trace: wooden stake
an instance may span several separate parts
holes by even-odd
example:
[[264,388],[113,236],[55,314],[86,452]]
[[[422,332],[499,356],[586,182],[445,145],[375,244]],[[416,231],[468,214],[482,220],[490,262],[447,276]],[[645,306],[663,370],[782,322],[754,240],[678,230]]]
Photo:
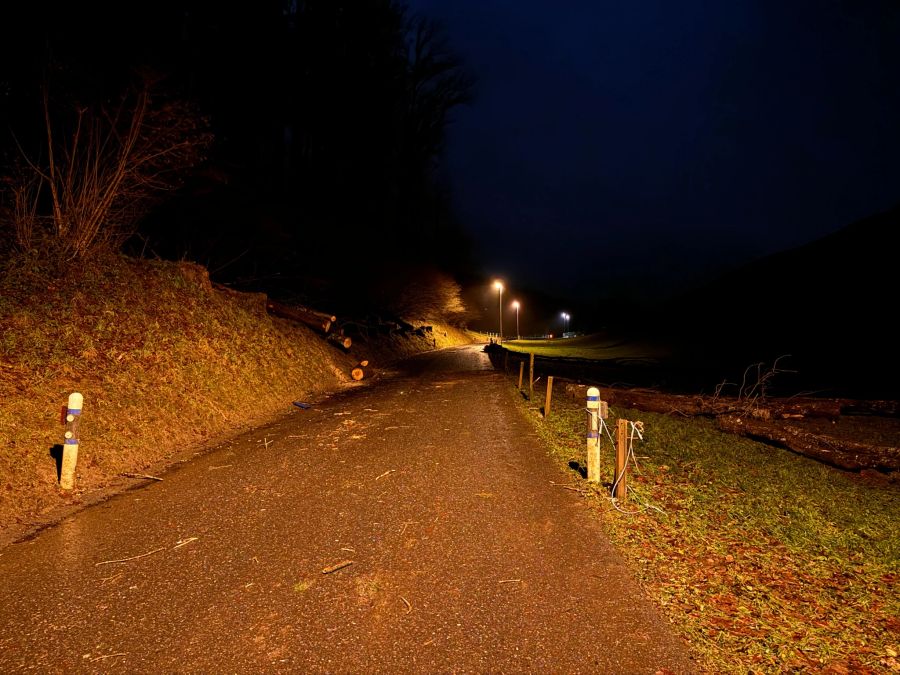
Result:
[[617,446],[614,476],[615,491],[614,496],[621,501],[626,501],[627,490],[626,479],[626,464],[628,445],[628,421],[620,418],[617,422]]
[[524,369],[524,361],[520,361],[519,368],[518,389],[521,390],[522,388],[523,377]]
[[550,413],[551,407],[552,392],[554,376],[548,376],[547,382],[544,411],[544,418],[548,417]]
[[534,388],[534,366],[535,354],[530,352],[529,359],[529,400],[533,398]]

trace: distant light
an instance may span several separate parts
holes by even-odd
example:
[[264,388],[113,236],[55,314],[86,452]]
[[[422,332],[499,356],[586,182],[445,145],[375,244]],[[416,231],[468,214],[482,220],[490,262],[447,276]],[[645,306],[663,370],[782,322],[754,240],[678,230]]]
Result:
[[504,287],[503,288],[503,284],[499,281],[495,281],[494,284],[495,289],[499,290],[497,291],[502,291]]
[[513,301],[512,306],[515,309],[519,309],[520,305],[519,301]]

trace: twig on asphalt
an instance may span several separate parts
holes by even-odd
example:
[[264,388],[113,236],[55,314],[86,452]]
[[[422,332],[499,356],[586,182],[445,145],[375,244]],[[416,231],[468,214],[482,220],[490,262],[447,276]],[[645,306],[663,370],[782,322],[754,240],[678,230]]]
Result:
[[177,549],[190,543],[194,541],[198,540],[198,537],[191,537],[185,540],[179,540],[176,544],[172,549],[173,550]]
[[145,557],[152,555],[165,549],[162,547],[149,552],[142,554],[122,559],[108,560],[96,563],[95,562],[95,566],[106,565],[104,564],[122,563]]
[[343,551],[355,553],[356,551],[353,549],[348,547],[344,547],[339,550]]
[[519,583],[523,580],[519,579],[507,579],[505,580],[499,580],[498,584],[499,583],[501,584],[512,583]]
[[383,477],[384,477],[396,471],[396,469],[392,469],[383,473],[374,479],[376,480],[376,481]]
[[403,601],[407,608],[406,614],[407,614],[411,613],[412,609],[412,607],[408,600],[404,597],[400,595],[400,599]]
[[330,574],[334,572],[354,564],[354,561],[350,560],[345,560],[325,568],[322,570],[322,574]]
[[420,522],[418,521],[404,521],[406,522],[402,523],[402,527],[399,534],[402,535],[404,534],[409,524],[417,524]]
[[92,663],[97,661],[120,656],[125,656],[128,654],[125,652],[119,652],[121,653],[116,653],[95,657],[91,659]]
[[163,478],[145,474],[129,473],[121,473],[120,476],[137,479],[145,479],[157,481],[163,481]]
[[220,469],[227,468],[234,466],[231,464],[227,464],[229,465],[225,465],[211,466],[207,468],[210,470]]

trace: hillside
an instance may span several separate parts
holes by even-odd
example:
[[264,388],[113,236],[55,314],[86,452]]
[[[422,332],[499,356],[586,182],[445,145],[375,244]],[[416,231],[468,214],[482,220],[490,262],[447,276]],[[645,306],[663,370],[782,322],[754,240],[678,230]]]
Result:
[[760,259],[725,275],[710,284],[669,303],[665,328],[680,342],[684,358],[713,373],[717,370],[733,381],[746,366],[760,361],[769,364],[781,356],[780,367],[797,372],[780,376],[783,384],[795,391],[806,390],[859,398],[897,398],[900,393],[896,338],[892,324],[896,309],[897,276],[894,234],[900,227],[900,206],[859,221],[807,245]]
[[[0,341],[0,437],[4,450],[0,458],[0,542],[5,542],[71,511],[136,483],[123,474],[153,474],[216,444],[217,440],[282,415],[302,414],[293,401],[314,402],[335,391],[364,384],[397,357],[469,341],[467,333],[429,318],[403,317],[415,326],[432,325],[433,331],[394,333],[357,339],[347,352],[304,325],[268,315],[265,296],[216,290],[210,283],[206,269],[195,264],[140,260],[114,255],[86,269],[74,268],[63,278],[55,278],[31,260],[8,265],[0,277],[0,324],[4,327]],[[75,493],[62,495],[58,486],[58,455],[64,429],[59,410],[73,390],[85,395]],[[365,381],[353,382],[350,369],[363,358],[372,361]]]

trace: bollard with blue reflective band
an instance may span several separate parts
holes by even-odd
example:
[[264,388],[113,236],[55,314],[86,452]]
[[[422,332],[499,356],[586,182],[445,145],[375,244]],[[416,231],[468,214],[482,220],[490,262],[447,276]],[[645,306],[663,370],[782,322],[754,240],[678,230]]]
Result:
[[600,422],[599,418],[600,412],[600,391],[595,387],[590,387],[587,391],[587,410],[588,414],[587,437],[587,479],[591,482],[600,482]]
[[69,395],[65,418],[66,427],[60,476],[60,487],[65,490],[70,490],[74,489],[75,472],[79,447],[78,432],[78,425],[83,405],[83,396],[76,391]]

